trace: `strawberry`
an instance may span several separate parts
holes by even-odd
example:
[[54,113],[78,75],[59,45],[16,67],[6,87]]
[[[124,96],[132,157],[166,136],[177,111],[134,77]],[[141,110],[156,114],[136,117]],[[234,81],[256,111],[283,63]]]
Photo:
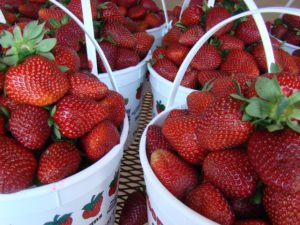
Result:
[[171,43],[169,47],[166,52],[166,57],[178,66],[180,66],[182,63],[184,59],[188,53],[190,49],[189,47],[182,45],[178,43]]
[[226,199],[219,190],[209,183],[205,183],[200,185],[191,191],[187,196],[185,200],[185,204],[189,207],[205,217],[206,217],[220,224],[225,225],[229,225],[233,224],[235,216]]
[[[205,26],[205,28],[206,32],[219,23],[228,18],[232,16],[231,15],[227,9],[223,7],[214,7],[210,9],[209,10],[206,15]],[[232,26],[233,26],[233,22],[230,23],[226,25],[215,33],[214,32],[214,36],[219,37],[224,34],[231,30]]]
[[148,26],[149,28],[153,28],[158,27],[163,24],[163,23],[158,15],[154,13],[150,13],[146,15],[144,19],[144,20]]
[[287,25],[289,26],[287,27],[293,28],[300,29],[300,17],[295,15],[286,14],[285,13],[282,17],[283,22]]
[[25,189],[31,185],[34,177],[37,166],[37,162],[33,154],[29,151],[20,145],[12,139],[4,136],[0,136],[0,181],[0,193],[4,194],[16,192]]
[[[292,56],[293,59],[297,66],[300,72],[300,57],[295,55],[296,56]],[[1,87],[0,89],[1,91]],[[1,85],[0,84],[0,86],[1,86]]]
[[72,138],[76,138],[80,137],[91,130],[95,125],[108,118],[109,114],[107,106],[106,106],[91,99],[83,98],[78,97],[74,95],[69,95],[71,96],[66,96],[61,99],[56,105],[56,109],[53,116],[53,119],[58,126],[60,131],[65,137]]
[[46,2],[48,0],[29,0],[29,2],[33,3],[37,3],[41,4]]
[[136,22],[135,29],[137,32],[143,32],[147,30],[149,26],[147,22],[144,20],[142,21],[140,21]]
[[12,24],[16,23],[18,19],[16,15],[12,12],[11,12],[6,9],[2,7],[1,6],[1,10],[3,15],[6,20],[6,21],[8,24]]
[[255,43],[261,39],[258,29],[254,20],[253,17],[247,17],[246,21],[241,22],[237,27],[235,31],[235,36],[244,42],[246,45]]
[[90,203],[89,203],[84,206],[82,210],[84,210],[82,214],[82,216],[84,219],[88,219],[96,216],[100,213],[103,200],[103,194],[102,192],[97,195],[98,196],[93,195]]
[[182,86],[192,89],[196,89],[197,83],[197,70],[189,70],[191,71],[187,71],[184,76],[180,84]]
[[143,58],[145,57],[152,46],[152,45],[154,42],[154,36],[151,35],[146,32],[137,32],[133,35],[135,36],[137,40],[137,44],[136,45],[135,50],[139,55],[142,59]]
[[196,5],[191,5],[193,6],[188,6],[184,12],[183,13],[181,18],[181,22],[186,26],[194,25],[196,24],[200,24],[202,13],[203,15],[203,11],[201,7],[202,6]]
[[137,40],[134,36],[134,35],[130,33],[130,31],[121,24],[117,22],[111,22],[105,24],[103,32],[103,37],[107,37],[110,36],[117,45],[122,47],[134,49],[133,48],[136,46]]
[[59,8],[57,7],[51,7],[49,8],[40,8],[39,12],[38,13],[39,18],[45,21],[46,22],[46,26],[51,29],[55,29],[55,28],[52,24],[50,19],[55,19],[57,21],[61,21],[62,18],[65,14],[66,13]]
[[198,136],[200,144],[203,148],[213,151],[236,147],[244,143],[248,140],[250,135],[252,131],[252,127],[251,123],[246,121],[242,121],[242,113],[240,109],[242,102],[235,100],[228,96],[226,96],[218,99],[210,106],[204,111],[198,124]]
[[125,18],[124,17],[119,10],[119,9],[116,4],[115,4],[111,2],[106,2],[101,5],[100,4],[101,11],[100,15],[102,20],[106,22],[119,22],[123,24],[125,22]]
[[173,42],[178,42],[179,38],[183,32],[182,28],[181,28],[177,26],[173,26],[165,35],[162,40],[162,46],[167,46],[171,44]]
[[189,6],[196,5],[198,5],[202,7],[203,5],[203,0],[191,0],[189,4]]
[[184,116],[189,115],[189,111],[186,109],[172,109],[169,113],[167,118],[171,118],[180,117]]
[[229,73],[242,73],[255,77],[259,76],[260,72],[257,64],[255,60],[251,54],[243,50],[236,49],[232,49],[222,63],[220,67],[222,71],[225,71]]
[[116,70],[118,70],[133,66],[135,66],[140,62],[140,58],[138,54],[133,50],[121,47],[119,47],[117,51],[117,56],[118,56],[116,60],[115,65]]
[[204,158],[207,154],[207,152],[199,143],[199,139],[197,135],[197,131],[200,118],[196,116],[189,115],[181,117],[168,118],[163,125],[162,128],[163,135],[164,135],[170,144],[181,157],[189,163],[198,165],[203,162]]
[[272,223],[272,224],[276,225],[293,224],[299,224],[300,222],[300,218],[299,214],[300,208],[300,192],[294,194],[290,194],[282,192],[275,191],[268,187],[267,187],[264,192],[263,197],[263,203],[265,208]]
[[156,125],[150,125],[148,128],[146,136],[146,149],[148,158],[150,158],[151,154],[156,150],[158,149],[162,149],[166,150],[171,151],[173,150],[172,146],[169,144],[167,140],[163,135],[161,127],[160,127]]
[[[99,44],[99,45],[104,53],[107,60],[112,70],[116,69],[115,68],[115,64],[117,57],[117,46],[107,41],[101,41]],[[100,66],[101,71],[105,73],[107,72],[101,59],[100,58],[100,57],[97,53],[97,63],[99,68]]]
[[26,1],[22,0],[2,0],[0,4],[0,6],[5,6],[9,5],[13,7],[17,7],[19,5],[24,3]]
[[252,197],[250,198],[233,198],[229,200],[230,205],[234,212],[237,218],[244,219],[257,218],[261,218],[265,213],[264,209],[262,204],[257,204],[253,202]]
[[229,150],[212,152],[204,159],[203,165],[203,169],[205,177],[214,185],[220,189],[225,196],[230,197],[242,198],[249,197],[253,194],[256,188],[256,185],[258,178],[250,162],[246,153],[237,149],[233,149]]
[[146,13],[146,9],[139,5],[131,7],[130,7],[128,11],[128,17],[134,20],[143,19],[145,17]]
[[165,58],[161,58],[163,59],[159,59],[154,63],[153,68],[157,73],[166,79],[170,81],[174,81],[175,78],[178,71],[178,69],[176,65],[172,62],[169,60]]
[[218,70],[204,70],[202,71],[198,71],[197,76],[198,81],[201,86],[203,86],[208,82],[213,80],[214,79],[228,76],[228,73],[224,71]]
[[199,115],[214,101],[214,97],[212,93],[208,91],[194,91],[187,96],[187,101],[188,109],[190,114]]
[[6,133],[6,124],[5,117],[4,116],[0,114],[0,136],[3,135],[7,134]]
[[199,49],[192,61],[191,64],[192,67],[198,70],[211,70],[216,69],[220,66],[221,62],[221,57],[215,47],[211,45],[206,43]]
[[180,35],[178,42],[181,44],[185,45],[189,47],[191,47],[204,35],[204,31],[200,25],[190,25],[185,32]]
[[[275,23],[271,28],[271,34],[275,37],[279,39],[282,39],[285,34],[288,30],[288,27],[284,24],[283,24],[281,20],[275,20]],[[277,21],[279,22],[276,23],[276,21]]]
[[111,121],[107,120],[100,122],[97,126],[96,126],[87,134],[82,138],[81,139],[81,145],[89,160],[96,161],[100,159],[116,145],[119,144],[120,140],[120,136],[119,132],[117,128]]
[[147,212],[146,197],[146,193],[141,191],[135,191],[131,193],[130,193],[124,204],[124,206],[121,213],[119,223],[121,225],[141,225],[147,223]]
[[[82,21],[83,21],[83,16],[81,4],[81,0],[70,0],[67,6],[68,9]],[[97,10],[96,8],[97,0],[93,0],[89,3],[91,3],[91,9],[92,19],[96,19],[97,15]]]
[[269,223],[264,220],[256,219],[251,219],[247,220],[239,220],[235,221],[234,225],[269,225]]
[[293,74],[295,73],[299,73],[299,71],[298,67],[293,58],[290,54],[285,51],[281,49],[278,49],[279,59],[279,64],[282,70],[283,71],[288,72]]
[[79,56],[75,50],[71,48],[62,46],[57,46],[53,51],[53,53],[55,57],[55,61],[57,65],[67,67],[68,69],[68,71],[67,72],[71,74],[76,72],[79,70],[80,66],[80,60]]
[[18,103],[35,105],[38,106],[46,106],[51,104],[57,101],[62,97],[63,97],[70,87],[69,82],[66,75],[59,70],[53,62],[44,57],[40,56],[31,56],[22,63],[16,66],[10,67],[6,74],[6,92],[9,98],[10,98]]
[[96,78],[95,76],[89,73],[79,72],[71,75],[70,76],[70,81],[71,87],[69,93],[76,96],[85,98],[89,98],[97,101],[102,99],[106,97],[109,91],[107,86]]
[[42,184],[46,184],[56,182],[61,180],[75,173],[79,168],[81,160],[80,151],[73,145],[66,142],[57,142],[50,145],[41,156],[39,163],[38,171],[37,173],[38,179]]
[[137,0],[117,0],[118,6],[123,6],[127,8],[131,8],[130,7],[137,4]]
[[162,47],[158,47],[153,51],[152,56],[152,60],[153,58],[154,62],[159,59],[162,58],[164,58],[166,54],[167,50],[167,49]]
[[234,49],[238,49],[243,50],[244,48],[244,43],[243,41],[239,39],[234,36],[227,34],[223,34],[223,35],[219,37],[220,43],[220,50],[222,51]]
[[158,149],[151,154],[151,158],[150,163],[153,170],[156,175],[162,184],[177,198],[181,199],[191,188],[195,187],[197,183],[197,179],[198,175],[196,170],[173,153],[162,149]]
[[17,103],[13,100],[9,98],[4,96],[5,95],[0,95],[0,106],[2,106],[8,110],[8,111],[12,111],[16,109],[21,105]]
[[32,19],[38,19],[38,13],[40,9],[40,5],[35,3],[28,3],[26,4],[22,4],[18,6],[18,11],[23,15]]
[[283,37],[283,40],[290,44],[298,46],[300,46],[300,33],[298,30],[297,32],[292,30],[288,30],[290,31],[287,31]]
[[5,74],[4,76],[5,73],[4,72],[0,72],[0,94],[3,92],[4,88]]
[[9,123],[9,127],[12,134],[18,142],[19,142],[25,147],[32,150],[38,150],[43,146],[50,136],[51,130],[47,122],[49,115],[48,111],[42,108],[34,106],[27,105],[23,105],[12,111],[10,116]]
[[[136,32],[137,30],[138,23],[135,21],[134,21],[128,17],[125,17],[125,20],[123,24],[124,26],[125,27],[132,33]],[[138,30],[141,31],[145,31],[143,30]],[[147,27],[147,24],[146,25]]]
[[295,193],[300,191],[300,184],[297,177],[300,172],[299,163],[299,152],[294,150],[300,146],[300,135],[291,129],[285,129],[285,130],[273,132],[271,133],[267,131],[256,131],[251,137],[248,144],[248,152],[249,158],[254,168],[264,183],[273,189],[284,192]]
[[140,5],[146,9],[146,10],[151,12],[155,12],[159,11],[159,9],[155,2],[152,0],[141,0],[140,3]]

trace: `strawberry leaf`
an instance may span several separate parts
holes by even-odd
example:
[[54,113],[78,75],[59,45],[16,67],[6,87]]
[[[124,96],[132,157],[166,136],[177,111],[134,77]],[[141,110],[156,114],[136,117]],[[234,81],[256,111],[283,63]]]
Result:
[[15,42],[12,34],[9,32],[5,30],[3,32],[2,30],[0,41],[0,46],[1,44],[3,48],[8,48],[15,45]]
[[63,66],[59,65],[58,67],[61,72],[68,72],[66,71],[70,70],[67,66]]
[[48,52],[55,47],[56,43],[56,39],[54,38],[51,38],[47,39],[40,41],[38,45],[36,46],[36,50],[39,52]]
[[25,26],[24,31],[24,40],[30,40],[34,39],[40,35],[43,31],[45,23],[43,23],[39,25],[38,26],[38,21],[34,21],[29,23],[27,23],[29,24]]
[[62,137],[62,135],[59,130],[59,128],[58,130],[55,126],[54,128],[54,132],[55,136],[59,141]]
[[50,52],[37,52],[37,54],[45,57],[49,59],[50,60],[54,60],[54,55]]
[[19,60],[19,57],[16,55],[10,55],[12,56],[3,57],[5,58],[1,59],[1,62],[5,64],[10,66],[14,65],[18,65],[17,64]]
[[280,72],[280,68],[279,64],[275,63],[271,63],[271,67],[270,70],[271,68],[271,73],[276,73]]
[[21,29],[18,25],[13,29],[13,33],[14,37],[16,43],[21,43],[23,42],[23,38]]
[[49,127],[50,127],[54,126],[55,122],[53,119],[54,118],[48,118],[47,122]]
[[276,85],[277,80],[271,79],[265,77],[262,77],[258,78],[255,85],[255,89],[259,97],[263,98],[263,99],[271,101],[275,101],[278,96],[282,94],[282,93],[281,89],[279,85]]
[[49,18],[48,20],[51,26],[56,29],[59,29],[61,26],[60,22],[54,18]]
[[8,68],[5,64],[0,63],[0,72],[6,72]]
[[269,104],[265,101],[256,97],[252,97],[254,98],[251,98],[249,105],[246,106],[245,111],[248,115],[257,118],[264,119],[268,117],[269,114],[270,116],[270,108]]
[[300,120],[300,109],[294,109],[290,115],[290,119],[293,118],[297,120]]
[[69,15],[65,14],[61,19],[61,23],[62,25],[66,25],[70,20],[71,19]]
[[298,133],[300,133],[300,127],[297,120],[293,121],[289,120],[287,120],[287,124],[289,128],[290,128]]
[[0,106],[0,114],[2,114],[7,118],[11,117],[10,116],[10,114],[6,107],[2,106]]

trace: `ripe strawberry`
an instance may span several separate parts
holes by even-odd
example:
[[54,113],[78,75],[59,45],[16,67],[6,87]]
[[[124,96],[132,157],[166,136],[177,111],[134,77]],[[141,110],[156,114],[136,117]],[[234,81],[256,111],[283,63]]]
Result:
[[141,191],[135,191],[130,194],[129,195],[124,204],[124,206],[121,213],[119,223],[121,225],[141,225],[147,223],[147,212],[146,197],[146,193]]
[[135,36],[137,40],[137,44],[136,45],[135,50],[139,55],[142,58],[144,58],[147,54],[150,49],[151,48],[154,41],[154,36],[151,35],[146,32],[137,32],[133,35]]
[[189,111],[186,109],[172,109],[168,115],[167,119],[168,118],[180,117],[184,116],[189,115]]
[[244,43],[243,41],[239,39],[234,36],[227,34],[225,34],[219,37],[220,43],[220,50],[222,51],[234,49],[238,49],[243,50],[244,48]]
[[16,102],[9,98],[4,96],[5,95],[0,95],[0,106],[1,106],[8,110],[8,111],[12,111],[16,109],[21,105],[17,103]]
[[51,7],[49,8],[40,8],[39,12],[38,13],[39,18],[45,21],[46,22],[46,26],[51,29],[55,29],[56,28],[51,25],[50,19],[54,19],[58,21],[61,21],[62,18],[65,14],[66,13],[59,8],[57,7]]
[[173,7],[175,8],[172,9],[172,14],[174,18],[179,18],[180,14],[182,9],[181,6],[177,5]]
[[264,220],[258,219],[251,219],[247,220],[239,220],[235,221],[234,225],[269,225],[269,223]]
[[166,150],[171,151],[173,150],[172,146],[168,143],[167,139],[163,136],[162,132],[161,127],[160,127],[156,125],[150,125],[148,128],[146,138],[146,149],[148,158],[150,158],[151,154],[156,150],[158,149],[162,149]]
[[111,121],[118,127],[123,123],[125,116],[125,108],[124,99],[122,95],[114,91],[109,90],[108,94],[107,95],[101,102],[102,105],[108,108],[109,114],[108,119]]
[[6,21],[8,24],[12,24],[16,23],[18,19],[16,15],[12,12],[11,12],[6,9],[2,7],[1,6],[1,10],[3,15],[6,20]]
[[0,136],[0,181],[0,193],[4,194],[16,192],[24,189],[30,186],[34,177],[37,165],[37,161],[32,153],[20,145],[12,139],[4,136]]
[[119,132],[117,128],[111,121],[107,120],[101,122],[96,126],[87,134],[83,137],[81,139],[81,145],[89,160],[96,161],[100,159],[116,145],[119,144],[120,140],[120,136]]
[[159,59],[162,58],[164,58],[166,54],[167,50],[167,49],[162,47],[158,47],[153,51],[152,56],[152,60],[153,58],[154,62]]
[[264,214],[265,216],[265,212],[262,204],[257,204],[253,202],[251,198],[233,198],[229,200],[230,205],[235,214],[237,218],[242,219],[259,218],[263,217]]
[[118,70],[126,68],[133,66],[136,66],[140,61],[139,55],[133,50],[121,47],[120,46],[117,50],[117,58],[115,64],[115,69]]
[[244,42],[246,45],[255,43],[261,39],[258,29],[254,20],[253,17],[247,17],[247,20],[240,23],[237,27],[235,31],[235,36]]
[[135,30],[138,32],[143,32],[147,30],[149,25],[147,23],[144,19],[143,21],[137,21],[135,26],[136,26]]
[[103,37],[106,37],[111,36],[111,37],[115,43],[119,46],[127,48],[131,48],[131,49],[135,48],[137,41],[133,34],[129,33],[131,32],[121,24],[116,22],[109,22],[111,23],[106,23],[103,32]]
[[204,31],[200,25],[192,25],[188,27],[186,31],[181,34],[178,41],[179,43],[185,45],[189,47],[191,47],[204,35]]
[[[227,9],[223,7],[214,7],[210,9],[209,10],[207,13],[205,23],[205,28],[206,32],[219,23],[228,18],[232,16],[231,15]],[[219,37],[224,34],[231,30],[232,26],[233,26],[233,22],[230,23],[226,25],[215,33],[214,32],[214,36]]]
[[182,45],[178,43],[171,43],[169,47],[166,52],[166,57],[178,66],[180,66],[182,63],[184,59],[188,53],[190,49],[189,47]]
[[220,224],[225,225],[230,225],[234,223],[234,219],[235,217],[233,212],[225,198],[219,190],[209,183],[205,183],[200,185],[191,191],[187,196],[185,202],[186,205],[200,214]]
[[295,224],[299,224],[300,222],[300,217],[299,213],[300,209],[300,192],[294,194],[290,194],[282,192],[278,192],[271,189],[271,188],[267,187],[264,192],[263,197],[263,203],[265,208],[272,223],[272,224],[276,225]]
[[[115,65],[117,57],[117,46],[107,41],[101,41],[99,44],[99,45],[104,53],[107,60],[112,70],[116,69],[115,68]],[[98,66],[101,70],[101,72],[105,73],[107,72],[101,59],[100,58],[100,57],[97,53],[97,62]]]
[[[300,72],[300,57],[295,55],[296,56],[292,56],[293,59],[297,66]],[[1,89],[1,88],[0,87],[0,89]]]
[[260,72],[257,64],[255,60],[251,54],[243,50],[233,49],[232,49],[222,63],[220,67],[222,71],[225,71],[229,73],[241,73],[246,74],[250,76],[256,77],[259,76]]
[[181,22],[185,25],[188,26],[198,24],[200,23],[202,14],[203,14],[203,10],[202,10],[201,6],[197,5],[191,5],[193,6],[188,6],[184,12],[183,13],[181,18]]
[[175,26],[173,26],[165,35],[162,40],[162,46],[168,46],[173,42],[178,42],[180,37],[183,32],[182,28]]
[[285,35],[288,30],[287,26],[285,24],[281,23],[282,24],[276,24],[272,26],[271,30],[271,34],[275,37],[279,39],[282,39],[284,35]]
[[210,153],[204,160],[203,165],[203,169],[205,177],[214,185],[220,189],[225,196],[230,197],[242,198],[249,197],[253,194],[256,188],[258,177],[249,161],[248,157],[246,153],[237,149],[230,149],[232,150],[219,151]]
[[123,17],[126,17],[128,11],[126,7],[122,6],[118,6],[118,10]]
[[149,13],[145,16],[144,20],[148,26],[149,28],[153,28],[158,27],[163,24],[163,23],[158,15],[154,13]]
[[46,184],[56,182],[61,180],[75,173],[79,168],[81,160],[80,151],[73,145],[66,142],[57,142],[50,145],[41,156],[39,163],[38,171],[37,173],[38,179],[42,184]]
[[178,71],[178,69],[176,65],[172,62],[169,60],[165,58],[161,58],[163,59],[159,59],[154,63],[153,68],[157,73],[166,79],[170,81],[174,81],[175,78]]
[[300,46],[300,33],[298,30],[297,32],[292,30],[288,30],[290,31],[287,31],[283,37],[283,40],[290,44],[298,46]]
[[202,71],[198,71],[197,76],[198,81],[201,86],[203,86],[208,82],[213,80],[214,79],[229,76],[227,72],[219,70],[204,70]]
[[139,5],[131,7],[128,10],[128,17],[134,20],[136,20],[143,19],[146,15],[146,9]]
[[109,114],[108,109],[104,104],[101,104],[91,99],[83,98],[85,99],[72,95],[68,96],[64,96],[56,105],[56,110],[53,116],[54,121],[58,126],[60,131],[65,137],[72,138],[76,138],[80,137],[91,130],[95,125],[104,120],[108,118]]
[[300,146],[300,135],[291,129],[284,129],[286,130],[273,132],[271,133],[267,131],[256,131],[251,137],[248,144],[248,152],[249,158],[254,168],[264,183],[273,189],[284,192],[295,193],[300,191],[300,183],[297,177],[300,172],[299,164],[300,162],[299,152],[294,150]]
[[187,96],[187,101],[188,109],[190,114],[199,115],[213,102],[215,98],[211,92],[207,91],[194,91]]
[[26,4],[22,4],[18,6],[18,11],[23,15],[32,19],[38,19],[38,13],[40,9],[40,5],[35,3],[28,3]]
[[197,70],[189,70],[191,71],[187,71],[184,76],[180,84],[182,86],[192,89],[196,89],[197,83]]
[[48,125],[47,121],[49,117],[49,113],[44,109],[39,107],[27,105],[23,105],[12,111],[9,121],[9,127],[11,132],[15,139],[25,147],[32,150],[37,150],[41,148],[49,138],[51,133],[51,129]]
[[282,17],[283,22],[289,26],[287,27],[293,28],[300,29],[300,17],[298,16],[288,14],[284,14]]
[[32,56],[27,58],[24,62],[18,65],[10,67],[6,74],[6,92],[9,98],[19,103],[25,104],[29,104],[39,106],[44,106],[49,105],[59,100],[68,90],[70,85],[66,75],[59,70],[53,62],[44,57],[40,56]]
[[7,134],[6,133],[6,123],[5,118],[1,113],[0,115],[0,136],[3,135]]
[[96,216],[100,213],[103,200],[103,194],[102,192],[97,195],[98,196],[93,195],[90,203],[89,203],[84,206],[82,210],[84,210],[82,214],[82,216],[84,219],[88,219]]
[[[72,0],[68,3],[67,7],[68,9],[82,21],[83,21],[83,16],[81,4],[81,0]],[[92,19],[94,19],[95,20],[97,16],[97,0],[93,0],[89,3],[91,3],[91,9]]]
[[106,97],[109,91],[107,86],[96,78],[95,76],[89,73],[79,72],[71,75],[70,76],[70,81],[71,87],[69,93],[76,96],[84,98],[89,98],[97,101],[102,99]]
[[0,72],[0,95],[4,89],[4,84],[5,78],[4,74],[6,74],[4,72]]
[[80,60],[79,56],[75,50],[71,48],[62,46],[57,46],[53,51],[54,57],[55,55],[55,60],[56,64],[60,66],[64,66],[68,68],[70,70],[66,71],[71,74],[76,72],[79,70],[80,66]]
[[100,15],[102,20],[106,22],[118,22],[123,24],[125,22],[125,18],[124,17],[119,10],[119,9],[116,4],[115,4],[111,2],[106,2],[101,5],[100,6],[101,10]]
[[191,189],[196,186],[197,182],[198,175],[196,170],[176,155],[173,153],[162,149],[158,149],[152,153],[150,163],[153,170],[156,175],[162,184],[176,197],[180,199],[185,196],[186,193]]
[[204,44],[198,51],[192,61],[191,64],[192,67],[198,70],[212,70],[217,69],[220,65],[222,60],[221,57],[215,47],[209,44]]
[[163,135],[164,135],[170,144],[181,157],[189,163],[198,165],[202,163],[208,152],[199,144],[199,139],[197,135],[198,124],[200,120],[197,116],[188,115],[181,117],[168,118],[163,125],[162,128]]
[[141,0],[140,3],[140,5],[146,9],[146,10],[151,12],[155,12],[159,11],[159,9],[155,2],[152,0]]
[[299,73],[299,71],[298,67],[293,58],[290,54],[285,51],[281,49],[278,49],[279,59],[279,63],[280,67],[282,70],[283,71],[294,74]]
[[242,113],[240,109],[242,102],[235,100],[228,96],[226,96],[218,99],[210,106],[204,111],[198,124],[198,136],[200,144],[203,148],[213,151],[236,147],[244,143],[248,140],[250,135],[252,131],[252,125],[250,122],[242,121]]
[[202,7],[203,5],[203,0],[191,0],[189,4],[189,6],[196,5],[198,5]]
[[0,6],[5,6],[9,5],[13,7],[17,7],[19,5],[24,3],[26,1],[22,0],[3,0],[0,2]]
[[[135,21],[134,21],[128,17],[125,17],[125,22],[124,20],[123,26],[127,28],[131,33],[133,33],[137,31],[138,31],[137,28],[137,27],[139,23],[138,23]],[[145,31],[143,30],[138,30],[141,31]]]
[[132,6],[137,4],[137,0],[117,0],[118,6],[125,6],[123,7],[130,8]]

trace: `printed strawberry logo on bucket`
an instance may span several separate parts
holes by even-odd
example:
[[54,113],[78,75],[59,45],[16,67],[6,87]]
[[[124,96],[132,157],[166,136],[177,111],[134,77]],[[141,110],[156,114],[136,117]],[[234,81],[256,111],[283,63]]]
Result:
[[71,216],[72,213],[68,213],[70,214],[64,214],[64,215],[60,217],[59,215],[55,215],[55,216],[52,222],[48,222],[43,225],[71,225],[73,221],[73,220]]
[[94,195],[92,197],[91,202],[85,205],[82,210],[84,210],[82,216],[85,219],[89,219],[89,218],[97,216],[101,209],[101,207],[103,200],[103,192],[102,192],[97,195],[98,196]]
[[162,104],[161,100],[157,101],[156,102],[156,109],[158,114],[165,110],[165,106],[166,105]]
[[118,170],[115,174],[114,178],[111,182],[109,186],[109,196],[111,196],[116,193],[117,187],[118,187],[119,179],[119,174]]

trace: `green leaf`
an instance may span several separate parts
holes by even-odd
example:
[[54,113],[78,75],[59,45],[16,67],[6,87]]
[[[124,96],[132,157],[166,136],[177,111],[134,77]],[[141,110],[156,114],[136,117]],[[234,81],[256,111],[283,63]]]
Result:
[[16,55],[11,55],[13,56],[8,56],[1,59],[1,63],[2,62],[5,64],[10,66],[17,65],[18,61],[19,61],[19,57]]
[[41,30],[39,26],[38,25],[38,21],[33,21],[29,23],[25,26],[24,31],[24,40],[30,40],[35,38],[42,32],[43,26]]
[[53,107],[50,112],[50,116],[53,117],[55,113],[57,108],[56,105],[54,106]]
[[58,128],[57,130],[54,126],[54,133],[56,137],[56,138],[60,140],[62,137],[61,133],[60,132]]
[[49,18],[48,20],[51,26],[56,29],[60,28],[61,26],[60,22],[54,18]]
[[37,54],[45,57],[49,59],[50,60],[54,60],[55,59],[53,54],[50,52],[37,52]]
[[289,102],[287,97],[285,96],[281,96],[280,100],[278,102],[276,109],[276,118],[273,119],[277,120],[281,120],[280,119],[283,115],[283,114],[289,105]]
[[23,38],[21,29],[18,25],[13,29],[13,33],[14,37],[16,43],[20,43],[23,42]]
[[253,118],[246,113],[244,113],[242,117],[242,121],[251,121],[252,119]]
[[67,72],[67,71],[71,69],[66,66],[63,66],[59,65],[58,67],[61,72]]
[[245,111],[248,115],[254,117],[262,119],[264,119],[268,117],[269,114],[270,116],[270,105],[266,102],[256,97],[253,97],[248,105],[246,106]]
[[47,30],[43,30],[38,36],[31,40],[31,42],[35,45],[42,41],[44,39],[44,35],[48,32]]
[[288,99],[290,104],[293,105],[299,102],[300,102],[300,91],[297,91],[290,96],[289,97]]
[[0,72],[6,72],[8,68],[5,64],[0,63]]
[[69,15],[65,14],[61,19],[61,23],[62,25],[66,25],[70,20],[71,19]]
[[272,124],[267,126],[268,131],[271,132],[278,131],[279,130],[283,130],[284,128],[284,126],[282,124],[278,123],[274,124]]
[[271,67],[270,70],[271,68],[271,73],[276,73],[280,72],[280,68],[279,64],[275,63],[271,63]]
[[292,113],[288,116],[291,117],[289,119],[293,118],[297,120],[300,120],[300,109],[296,109],[298,108],[294,109],[293,109]]
[[53,119],[54,118],[48,118],[47,122],[49,127],[50,127],[54,126],[55,122]]
[[6,107],[2,106],[0,106],[0,113],[2,113],[6,118],[10,118],[10,113]]
[[36,46],[36,50],[39,52],[48,52],[55,47],[56,43],[56,39],[54,38],[51,38],[43,40]]
[[235,99],[247,102],[249,102],[249,99],[246,98],[237,94],[230,94],[231,97]]
[[256,82],[255,87],[256,93],[257,91],[258,96],[266,100],[274,102],[278,96],[282,94],[280,87],[273,82],[278,82],[265,77],[259,77]]
[[300,133],[300,127],[298,123],[298,121],[295,121],[287,120],[287,124],[289,128],[290,128],[298,133]]
[[2,45],[2,47],[7,48],[8,48],[15,45],[14,37],[13,37],[12,33],[9,32],[5,30],[1,32],[3,33],[2,34],[0,40],[0,45]]

